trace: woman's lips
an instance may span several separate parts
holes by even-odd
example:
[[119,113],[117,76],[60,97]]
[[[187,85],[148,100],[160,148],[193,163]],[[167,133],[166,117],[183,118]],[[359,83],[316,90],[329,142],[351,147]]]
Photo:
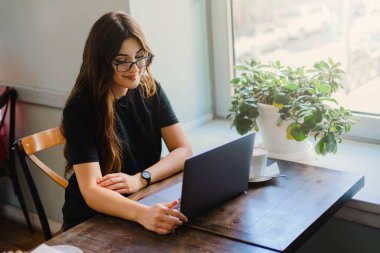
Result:
[[135,81],[137,79],[137,75],[128,75],[130,76],[125,76],[126,78],[132,81]]

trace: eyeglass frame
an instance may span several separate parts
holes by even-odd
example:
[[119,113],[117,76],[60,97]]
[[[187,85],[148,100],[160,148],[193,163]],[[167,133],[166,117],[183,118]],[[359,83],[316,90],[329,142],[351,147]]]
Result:
[[[148,55],[144,57],[138,59],[132,62],[125,61],[116,63],[114,62],[112,63],[116,66],[116,70],[119,72],[128,72],[135,64],[139,69],[147,66],[151,63],[154,56],[153,54],[149,53],[148,54]],[[128,63],[130,64],[128,69],[124,71],[119,71],[119,65],[124,64],[125,64]],[[148,63],[145,65],[144,66],[138,67],[137,62],[142,60],[145,59],[146,59]]]

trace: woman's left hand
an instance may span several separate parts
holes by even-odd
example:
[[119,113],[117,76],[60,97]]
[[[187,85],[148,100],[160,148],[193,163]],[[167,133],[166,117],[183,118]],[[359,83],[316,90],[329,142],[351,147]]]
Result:
[[110,173],[112,174],[108,174],[101,178],[96,181],[96,182],[98,186],[112,190],[121,194],[130,194],[136,192],[146,186],[146,185],[142,179],[140,173],[131,176],[124,173]]

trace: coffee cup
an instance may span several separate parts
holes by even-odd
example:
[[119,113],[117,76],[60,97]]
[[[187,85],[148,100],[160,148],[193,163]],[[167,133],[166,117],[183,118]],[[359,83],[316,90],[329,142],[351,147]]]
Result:
[[265,148],[258,147],[254,147],[251,161],[250,174],[249,178],[252,179],[254,179],[262,177],[265,173],[266,166],[267,162],[268,152]]

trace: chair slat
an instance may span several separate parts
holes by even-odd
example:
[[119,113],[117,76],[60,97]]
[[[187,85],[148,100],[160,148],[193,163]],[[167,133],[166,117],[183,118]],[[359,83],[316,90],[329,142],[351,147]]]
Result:
[[65,141],[65,139],[60,130],[58,127],[50,129],[28,136],[25,137],[21,139],[24,151],[28,155],[32,154],[37,152],[54,146],[59,144],[63,144]]
[[43,171],[58,184],[62,187],[65,188],[68,186],[68,181],[63,178],[60,176],[46,165],[34,155],[32,154],[28,156],[32,162],[36,165]]

